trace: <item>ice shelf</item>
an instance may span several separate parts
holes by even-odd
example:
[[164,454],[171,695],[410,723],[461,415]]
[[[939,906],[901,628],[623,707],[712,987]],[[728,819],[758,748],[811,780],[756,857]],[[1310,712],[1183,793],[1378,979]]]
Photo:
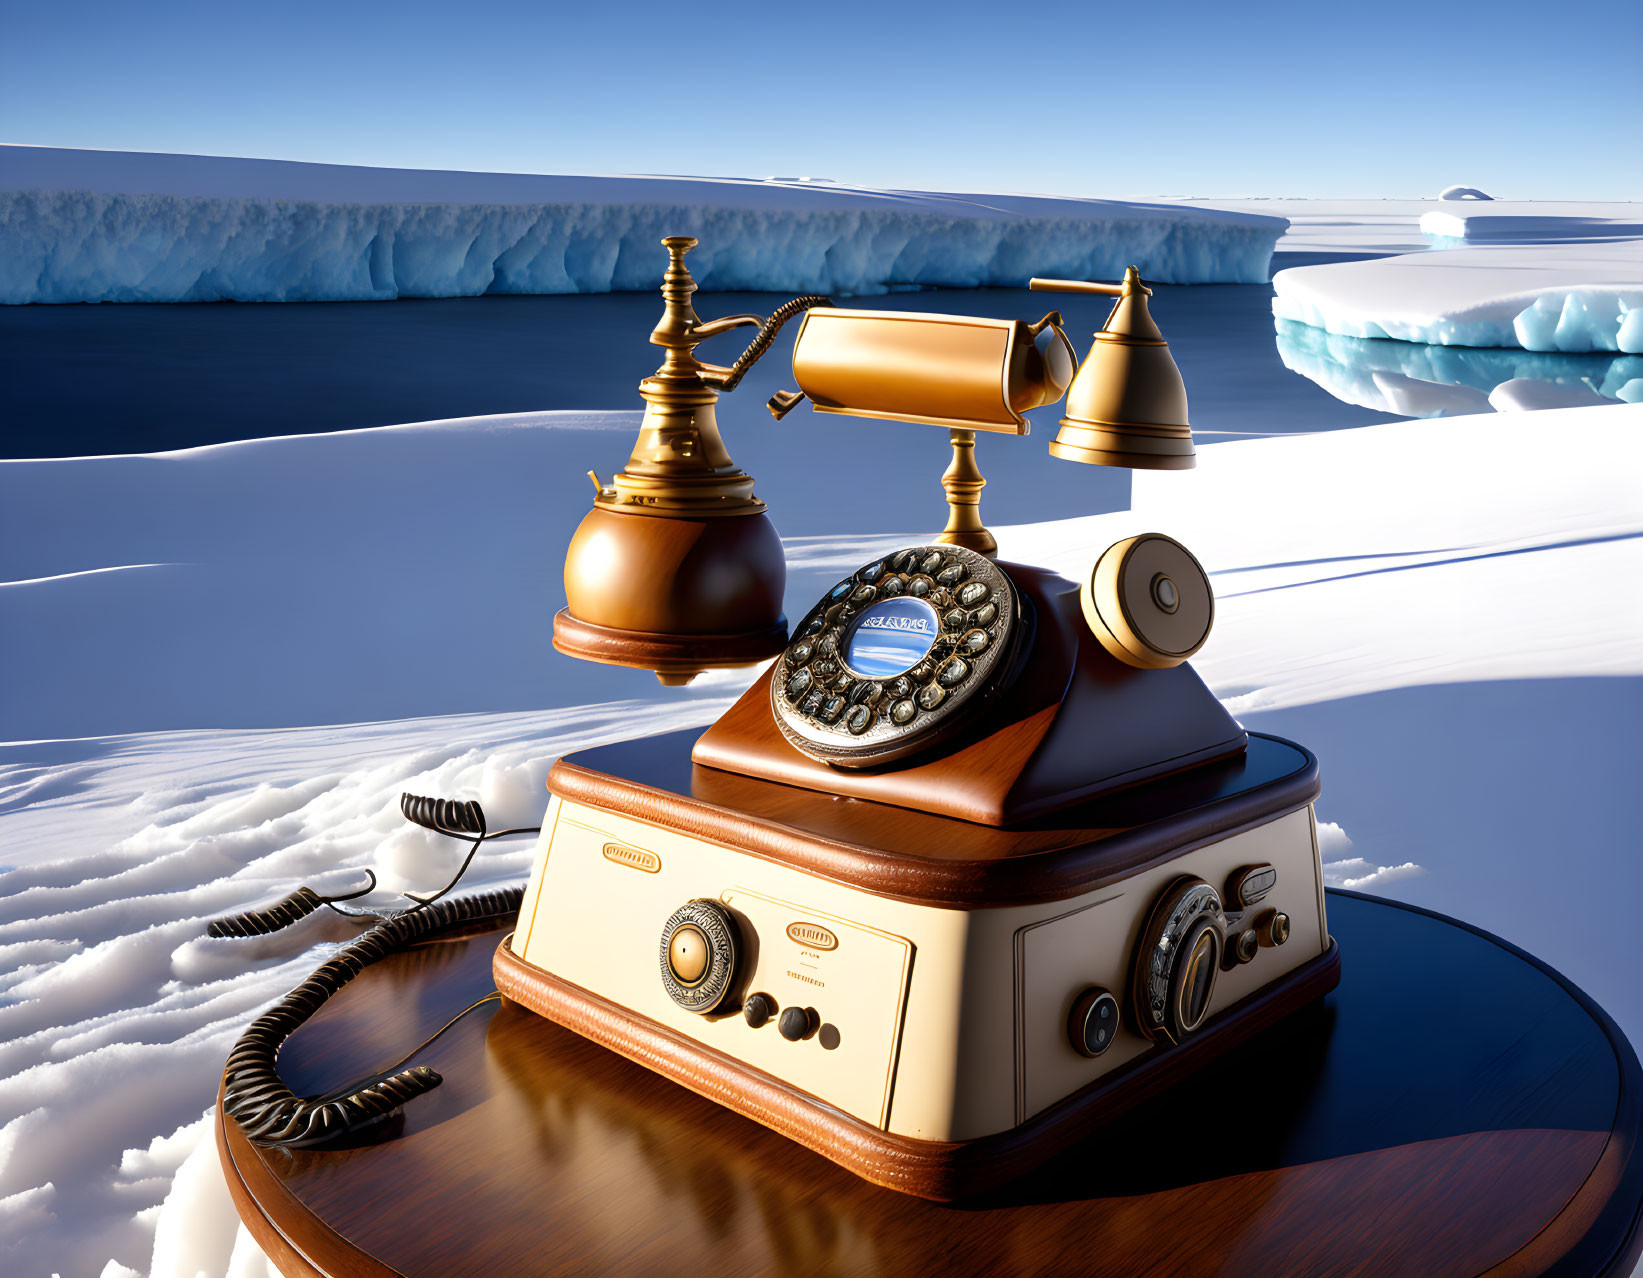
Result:
[[[1376,411],[1423,417],[1488,411],[1493,390],[1507,382],[1533,383],[1558,389],[1545,405],[1643,401],[1643,356],[1590,353],[1571,354],[1528,351],[1517,348],[1479,348],[1345,337],[1293,321],[1276,322],[1278,354],[1286,367],[1318,384],[1340,400]],[[1521,394],[1513,402],[1527,402]]]
[[1479,347],[1518,347],[1533,351],[1616,351],[1628,354],[1643,353],[1643,239],[1583,243],[1472,247],[1287,269],[1274,276],[1274,315],[1345,336]]
[[1643,237],[1643,209],[1636,205],[1571,205],[1527,203],[1516,205],[1490,205],[1486,211],[1464,211],[1453,208],[1433,209],[1421,216],[1420,231],[1439,247],[1473,244],[1546,244],[1583,240]]
[[1132,263],[1149,279],[1166,283],[1264,282],[1284,218],[1173,203],[878,190],[816,182],[674,177],[599,177],[455,173],[0,146],[0,302],[317,301],[644,290],[657,286],[666,259],[656,243],[665,235],[690,234],[703,241],[690,263],[702,289],[873,294],[898,285],[960,287],[1023,286],[1033,274],[1114,280]]

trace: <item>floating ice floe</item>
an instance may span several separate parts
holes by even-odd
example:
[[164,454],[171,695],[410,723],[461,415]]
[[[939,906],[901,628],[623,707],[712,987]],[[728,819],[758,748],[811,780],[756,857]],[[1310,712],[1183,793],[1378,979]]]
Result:
[[1465,212],[1454,209],[1434,209],[1422,215],[1419,226],[1435,247],[1457,247],[1470,244],[1538,244],[1643,237],[1643,210],[1627,205],[1568,206],[1562,205],[1521,204],[1492,207],[1485,212]]
[[1643,400],[1643,356],[1596,353],[1565,354],[1498,347],[1465,347],[1346,337],[1294,321],[1278,320],[1276,342],[1283,365],[1321,386],[1338,399],[1376,411],[1416,417],[1444,416],[1488,411],[1492,407],[1491,392],[1505,382],[1532,383],[1548,388],[1534,397],[1514,396],[1518,406],[1553,407]]
[[1274,276],[1274,315],[1346,336],[1477,347],[1519,347],[1534,351],[1610,351],[1643,354],[1643,239],[1581,244],[1477,247],[1291,268]]
[[1441,201],[1492,201],[1493,197],[1474,187],[1459,185],[1451,185],[1443,190],[1437,198]]
[[868,189],[808,181],[445,173],[199,157],[0,147],[0,303],[385,300],[406,297],[584,293],[654,289],[667,262],[657,243],[664,235],[695,235],[702,241],[690,264],[702,289],[871,294],[899,285],[959,287],[1023,286],[1033,274],[1112,280],[1134,263],[1148,279],[1168,283],[1263,282],[1283,218],[1168,203]]

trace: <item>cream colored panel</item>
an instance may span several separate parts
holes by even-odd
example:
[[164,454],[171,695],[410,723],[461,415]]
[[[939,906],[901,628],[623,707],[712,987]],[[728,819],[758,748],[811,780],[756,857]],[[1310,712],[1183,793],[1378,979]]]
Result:
[[527,881],[515,934],[514,950],[522,955],[526,952],[539,911],[542,888],[551,849],[563,805],[559,797],[550,795],[548,806],[541,826],[534,863]]
[[[773,1074],[866,1121],[924,1140],[963,1140],[1005,1130],[1145,1049],[1140,1039],[1126,1032],[1099,1060],[1081,1058],[1065,1039],[1065,1022],[1074,996],[1088,984],[1105,985],[1126,1005],[1130,957],[1154,898],[1178,874],[1198,874],[1219,888],[1233,868],[1266,860],[1280,869],[1271,903],[1292,916],[1292,940],[1219,977],[1213,1005],[1217,1011],[1322,952],[1325,942],[1320,879],[1309,810],[1303,809],[1071,901],[976,911],[932,908],[869,895],[718,844],[578,804],[554,803],[521,913],[519,948],[526,960],[704,1044]],[[658,950],[662,925],[675,908],[696,897],[723,899],[746,917],[756,935],[754,984],[786,1007],[799,987],[821,991],[802,1000],[840,1029],[840,1047],[828,1052],[815,1039],[789,1044],[772,1024],[752,1031],[738,1014],[704,1019],[675,1006],[661,987]],[[788,922],[814,920],[840,936],[837,952],[811,951],[812,968],[788,964]],[[840,970],[848,937],[853,951],[876,954],[872,979]],[[843,978],[851,998],[821,1001]],[[901,999],[899,1044],[894,1037],[894,1000]],[[894,1061],[887,1113],[884,1080]]]
[[[906,939],[742,889],[731,889],[720,898],[749,922],[758,940],[758,954],[747,991],[768,993],[781,1008],[797,1006],[815,1009],[822,1023],[818,1035],[793,1043],[782,1038],[773,1022],[755,1031],[743,1024],[736,1055],[755,1064],[760,1054],[774,1063],[761,1066],[799,1087],[882,1127],[888,1118],[907,985],[913,961],[913,947]],[[792,938],[794,931],[806,939],[805,945]],[[806,935],[809,927],[827,934]]]
[[[952,1128],[964,954],[969,917],[964,911],[931,909],[876,897],[726,848],[621,816],[567,802],[563,807],[542,868],[540,900],[521,956],[539,967],[782,1079],[868,1122],[923,1139],[946,1139]],[[755,967],[750,991],[768,992],[782,1005],[812,1006],[841,1033],[838,1047],[829,1052],[817,1037],[790,1044],[772,1023],[753,1031],[738,1013],[704,1018],[679,1008],[665,993],[659,975],[659,942],[663,924],[678,906],[696,897],[722,898],[745,916],[756,936],[746,938]],[[811,954],[814,969],[784,962],[799,950],[785,933],[788,922],[816,921],[840,937],[837,951]],[[852,956],[870,958],[870,971],[854,969]],[[849,999],[838,996],[840,980],[849,987]],[[809,987],[803,976],[830,984]]]
[[[1219,973],[1211,1005],[1213,1015],[1322,953],[1326,943],[1320,920],[1318,874],[1309,808],[1192,852],[1079,902],[1060,902],[1058,912],[1020,929],[1016,936],[1018,1078],[1016,1118],[1017,1123],[1147,1050],[1150,1045],[1129,1027],[1129,971],[1141,929],[1158,894],[1180,875],[1197,875],[1220,890],[1231,871],[1248,864],[1268,861],[1278,869],[1278,884],[1261,904],[1291,915],[1291,940],[1282,947],[1262,948],[1252,962]],[[1111,1047],[1097,1059],[1084,1058],[1071,1047],[1066,1029],[1073,1002],[1090,985],[1103,986],[1117,998],[1125,1014],[1124,1025]]]

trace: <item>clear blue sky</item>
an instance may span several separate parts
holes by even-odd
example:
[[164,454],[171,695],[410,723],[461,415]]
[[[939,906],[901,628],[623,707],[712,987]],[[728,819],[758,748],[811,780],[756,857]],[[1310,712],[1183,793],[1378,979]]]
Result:
[[1505,198],[1643,199],[1643,0],[1348,3],[1034,1],[1030,2],[693,4],[332,1],[328,3],[0,0],[0,140],[34,144],[269,157],[395,166],[550,172],[806,175],[876,185],[1108,195],[1430,196],[1449,183],[1474,184]]

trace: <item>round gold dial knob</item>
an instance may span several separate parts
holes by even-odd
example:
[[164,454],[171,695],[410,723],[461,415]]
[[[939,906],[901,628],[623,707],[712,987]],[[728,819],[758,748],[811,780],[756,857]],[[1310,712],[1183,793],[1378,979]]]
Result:
[[674,976],[682,985],[693,986],[699,983],[708,970],[709,947],[706,938],[697,927],[686,925],[675,930],[669,945],[668,963]]
[[675,1003],[691,1012],[705,1015],[719,1009],[727,1000],[735,982],[740,938],[734,916],[718,901],[701,897],[682,906],[665,921],[660,940],[660,972],[664,989]]
[[1203,646],[1214,621],[1214,601],[1207,574],[1185,546],[1162,534],[1148,533],[1117,542],[1101,555],[1079,591],[1084,617],[1095,637],[1112,656],[1134,667],[1146,669],[1168,668],[1183,663]]

